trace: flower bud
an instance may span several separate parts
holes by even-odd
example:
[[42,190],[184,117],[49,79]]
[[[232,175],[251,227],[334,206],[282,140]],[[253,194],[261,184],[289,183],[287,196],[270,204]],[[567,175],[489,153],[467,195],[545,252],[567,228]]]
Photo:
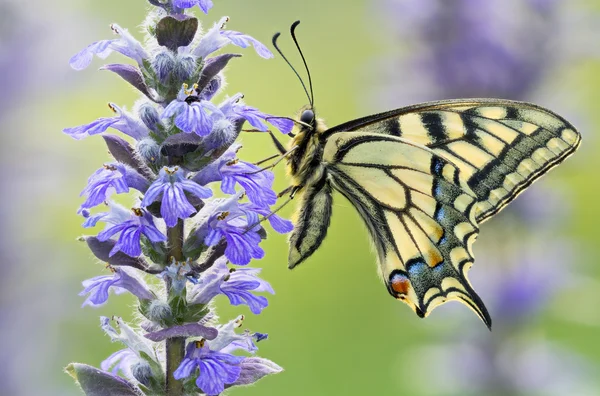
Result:
[[131,368],[133,377],[142,384],[146,386],[150,386],[150,381],[153,376],[152,370],[149,364],[145,361],[140,361],[134,364]]
[[148,318],[153,321],[159,323],[163,323],[172,319],[172,310],[168,304],[162,301],[158,300],[153,300],[150,305],[148,309]]
[[177,82],[184,82],[189,80],[193,76],[196,71],[198,67],[196,61],[194,57],[190,55],[183,55],[177,59],[174,67],[173,74]]
[[137,145],[137,150],[140,155],[146,164],[155,165],[159,163],[161,158],[160,153],[160,149],[157,143],[153,139],[149,138],[146,138],[139,141]]
[[147,128],[155,132],[158,132],[161,125],[160,117],[155,107],[148,103],[140,105],[139,112],[140,118]]
[[172,74],[176,66],[176,62],[172,54],[168,51],[164,51],[157,54],[153,61],[153,67],[160,82],[164,85],[169,84]]

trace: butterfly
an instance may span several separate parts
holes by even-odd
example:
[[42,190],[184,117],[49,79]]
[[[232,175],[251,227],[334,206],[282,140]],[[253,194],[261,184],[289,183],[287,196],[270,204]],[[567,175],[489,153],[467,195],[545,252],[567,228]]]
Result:
[[288,150],[276,142],[282,157],[286,158],[292,182],[286,193],[299,201],[294,230],[289,239],[289,268],[295,267],[310,257],[320,246],[326,236],[332,214],[333,192],[337,191],[353,205],[366,225],[377,254],[380,275],[390,294],[405,303],[420,317],[426,317],[436,307],[446,302],[456,300],[468,305],[490,329],[491,318],[484,304],[468,281],[467,274],[474,261],[472,246],[479,232],[479,226],[504,208],[532,183],[575,151],[582,137],[568,121],[548,109],[529,103],[498,99],[455,99],[418,104],[360,118],[329,128],[315,115],[312,83],[306,62],[294,33],[298,21],[292,25],[291,32],[309,76],[310,96],[302,79],[277,46],[278,33],[273,38],[274,46],[300,79],[310,103],[300,111]]

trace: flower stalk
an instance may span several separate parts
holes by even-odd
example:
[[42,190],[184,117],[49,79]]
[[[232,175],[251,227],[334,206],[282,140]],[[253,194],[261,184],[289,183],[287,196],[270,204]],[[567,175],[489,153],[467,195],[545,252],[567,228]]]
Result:
[[[173,374],[180,365],[184,358],[185,352],[185,337],[175,337],[166,339],[165,351],[166,365],[166,394],[176,396],[183,395],[183,382],[175,379]],[[174,260],[180,262],[184,260],[183,251],[183,237],[184,225],[182,220],[179,220],[175,226],[167,229],[167,236],[169,247],[169,251],[168,255]],[[167,300],[172,300],[175,296],[174,288],[167,284]]]

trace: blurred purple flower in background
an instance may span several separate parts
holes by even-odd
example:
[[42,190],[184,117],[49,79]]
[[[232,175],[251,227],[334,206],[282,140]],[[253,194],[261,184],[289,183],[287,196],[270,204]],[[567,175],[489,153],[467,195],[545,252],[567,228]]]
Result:
[[380,97],[379,103],[401,105],[430,100],[476,97],[493,97],[522,100],[532,97],[549,76],[563,66],[600,55],[592,38],[600,39],[600,32],[595,15],[574,14],[565,0],[495,0],[483,2],[476,0],[441,1],[437,0],[380,0],[380,9],[393,34],[406,48],[405,57],[386,59],[384,69],[386,85],[374,92]]
[[[520,197],[486,226],[475,248],[476,268],[469,274],[494,318],[495,326],[491,336],[479,333],[479,328],[446,331],[439,345],[416,348],[410,352],[418,367],[427,367],[426,373],[436,372],[442,377],[433,382],[414,374],[411,378],[428,394],[453,395],[474,395],[491,394],[512,395],[542,394],[547,395],[592,394],[592,377],[587,364],[572,353],[530,333],[537,318],[556,297],[573,286],[574,261],[570,241],[559,235],[569,210],[567,196],[537,184]],[[381,88],[376,90],[378,105],[397,106],[423,101],[467,97],[492,97],[533,101],[548,77],[568,61],[584,60],[585,44],[576,42],[572,25],[567,32],[562,6],[566,3],[559,0],[496,0],[483,2],[476,0],[381,0],[380,4],[396,38],[408,46],[405,56],[386,60]],[[583,48],[577,57],[577,45]]]
[[[102,327],[113,341],[123,343],[126,348],[108,357],[101,365],[102,371],[84,364],[72,363],[66,369],[87,395],[194,394],[218,395],[227,387],[252,384],[267,375],[280,372],[282,368],[266,359],[232,354],[240,349],[250,353],[258,351],[254,341],[265,339],[265,335],[247,332],[237,335],[232,329],[241,326],[243,316],[218,327],[212,301],[219,295],[227,296],[232,306],[247,305],[252,313],[259,314],[269,305],[266,297],[255,293],[274,293],[269,283],[258,277],[260,268],[231,268],[228,264],[246,265],[265,256],[260,244],[267,236],[259,217],[268,215],[277,198],[272,189],[274,175],[238,158],[239,145],[234,143],[245,122],[260,131],[268,130],[263,121],[273,122],[289,134],[290,124],[242,103],[243,94],[236,94],[217,106],[210,102],[221,86],[223,68],[238,54],[212,55],[228,43],[244,48],[252,46],[262,58],[272,58],[270,51],[256,39],[238,32],[223,30],[229,18],[223,18],[203,35],[199,34],[199,21],[185,10],[197,6],[206,14],[213,4],[210,0],[149,2],[156,6],[147,19],[148,42],[156,40],[151,49],[145,47],[126,30],[115,24],[110,27],[120,38],[95,42],[71,58],[71,66],[77,70],[86,69],[96,56],[103,59],[113,51],[135,60],[138,66],[114,64],[103,67],[121,76],[144,95],[137,107],[138,114],[130,114],[113,104],[108,105],[115,115],[63,131],[76,140],[100,134],[116,162],[104,165],[90,177],[82,195],[86,197],[78,212],[85,218],[84,227],[90,228],[103,221],[108,226],[97,235],[82,238],[99,260],[108,262],[112,275],[94,277],[83,282],[82,296],[88,295],[83,305],[98,306],[108,301],[110,289],[116,294],[128,292],[137,297],[142,330],[115,318],[118,330],[103,316]],[[130,211],[108,199],[128,193],[135,194],[136,203]],[[276,232],[291,232],[291,223],[272,215],[271,223]],[[135,141],[133,145],[118,136],[106,134],[109,129],[117,130]],[[213,198],[213,187],[219,187],[228,198]],[[103,203],[109,206],[109,212],[90,213]],[[165,282],[155,282],[157,276]]]

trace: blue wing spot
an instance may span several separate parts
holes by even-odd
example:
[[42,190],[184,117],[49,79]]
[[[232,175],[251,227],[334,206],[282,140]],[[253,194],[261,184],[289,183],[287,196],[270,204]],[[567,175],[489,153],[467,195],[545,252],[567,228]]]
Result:
[[445,208],[442,206],[440,206],[436,211],[434,215],[435,216],[435,220],[439,223],[446,217]]
[[443,172],[444,162],[444,161],[437,157],[432,158],[431,168],[431,172],[435,175],[437,176],[441,176]]

